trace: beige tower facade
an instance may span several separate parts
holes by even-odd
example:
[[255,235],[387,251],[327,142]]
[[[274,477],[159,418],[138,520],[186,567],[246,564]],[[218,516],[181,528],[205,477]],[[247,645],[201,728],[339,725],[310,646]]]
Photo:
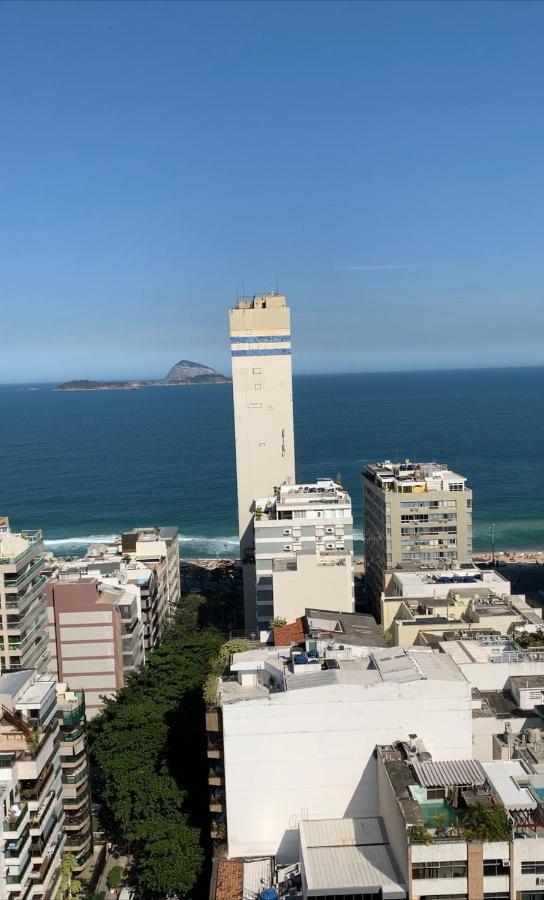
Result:
[[468,488],[465,477],[449,470],[446,465],[435,463],[417,463],[407,460],[403,463],[386,462],[368,465],[363,472],[363,488],[365,551],[365,574],[367,595],[373,612],[380,619],[380,596],[384,589],[386,572],[399,566],[418,566],[451,568],[472,562],[472,491]]
[[246,628],[256,628],[255,571],[255,545],[252,520],[256,498],[271,495],[282,483],[295,483],[290,311],[284,295],[268,294],[241,301],[230,312],[230,328],[235,432],[239,530],[244,580],[244,597]]

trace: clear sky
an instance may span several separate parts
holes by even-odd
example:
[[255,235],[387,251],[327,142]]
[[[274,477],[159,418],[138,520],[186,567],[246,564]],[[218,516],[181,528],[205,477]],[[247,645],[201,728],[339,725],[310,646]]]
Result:
[[292,306],[296,372],[353,371],[544,363],[544,3],[168,2],[2,2],[0,14],[0,382],[93,377],[160,377],[178,358],[190,358],[228,370],[227,310],[237,293],[273,289],[277,280]]

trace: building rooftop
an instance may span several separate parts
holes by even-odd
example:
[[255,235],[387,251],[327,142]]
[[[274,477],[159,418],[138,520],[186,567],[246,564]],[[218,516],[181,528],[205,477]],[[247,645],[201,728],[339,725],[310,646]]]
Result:
[[[354,686],[369,687],[386,683],[404,683],[420,681],[455,681],[467,684],[465,677],[449,656],[420,647],[365,648],[366,652],[357,656],[349,648],[317,651],[307,651],[316,655],[307,657],[304,651],[289,647],[279,648],[262,648],[233,654],[230,668],[231,676],[220,681],[220,702],[227,703],[253,699],[278,698],[283,694],[296,690],[339,686]],[[236,673],[237,681],[231,680]]]
[[346,819],[337,820],[302,820],[299,824],[301,854],[308,893],[379,893],[382,889],[388,898],[404,898],[406,889],[399,878],[388,843],[382,820],[378,818],[358,819]]
[[349,494],[338,484],[329,478],[323,478],[311,483],[299,484],[289,484],[285,483],[278,487],[272,495],[255,499],[255,505],[257,521],[276,520],[286,517],[286,513],[298,509],[307,509],[317,505],[321,507],[330,505],[351,507],[351,500]]
[[448,469],[447,465],[434,462],[415,462],[407,459],[403,462],[399,463],[386,460],[380,463],[366,465],[363,475],[385,491],[413,493],[436,491],[466,491],[466,478]]
[[0,563],[5,563],[12,562],[28,550],[34,544],[42,540],[43,536],[41,531],[27,532],[22,532],[16,533],[10,530],[7,518],[0,521],[5,523],[0,526]]
[[256,309],[277,308],[286,307],[286,297],[276,292],[259,295],[255,294],[249,298],[239,298],[236,303],[234,309]]
[[353,613],[340,613],[333,611],[307,608],[305,611],[306,633],[332,639],[335,644],[347,644],[351,646],[370,647],[385,647],[386,643],[373,616]]
[[442,568],[419,566],[403,566],[386,571],[387,586],[384,599],[403,598],[430,598],[437,599],[454,597],[455,595],[466,596],[488,595],[492,593],[502,596],[511,592],[510,581],[494,570],[481,570],[475,566],[448,568]]

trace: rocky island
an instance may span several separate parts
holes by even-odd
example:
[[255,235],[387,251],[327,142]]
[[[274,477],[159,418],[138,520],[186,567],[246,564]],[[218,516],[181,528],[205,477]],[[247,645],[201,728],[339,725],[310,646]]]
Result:
[[164,386],[198,384],[227,383],[231,380],[212,368],[189,360],[181,360],[172,367],[164,379],[154,380],[103,381],[85,379],[71,380],[57,386],[52,390],[65,392],[82,391],[127,390],[151,386]]

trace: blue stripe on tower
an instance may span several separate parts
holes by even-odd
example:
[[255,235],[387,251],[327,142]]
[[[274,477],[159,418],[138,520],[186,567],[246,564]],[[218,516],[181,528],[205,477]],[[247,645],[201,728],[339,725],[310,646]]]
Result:
[[267,335],[260,336],[256,335],[252,336],[244,336],[236,337],[231,335],[231,343],[263,343],[267,342],[274,343],[287,342],[291,340],[291,335],[279,335],[275,336]]
[[260,356],[277,355],[291,355],[291,349],[276,349],[260,350],[256,349],[254,350],[231,350],[231,357],[255,356],[254,357]]

